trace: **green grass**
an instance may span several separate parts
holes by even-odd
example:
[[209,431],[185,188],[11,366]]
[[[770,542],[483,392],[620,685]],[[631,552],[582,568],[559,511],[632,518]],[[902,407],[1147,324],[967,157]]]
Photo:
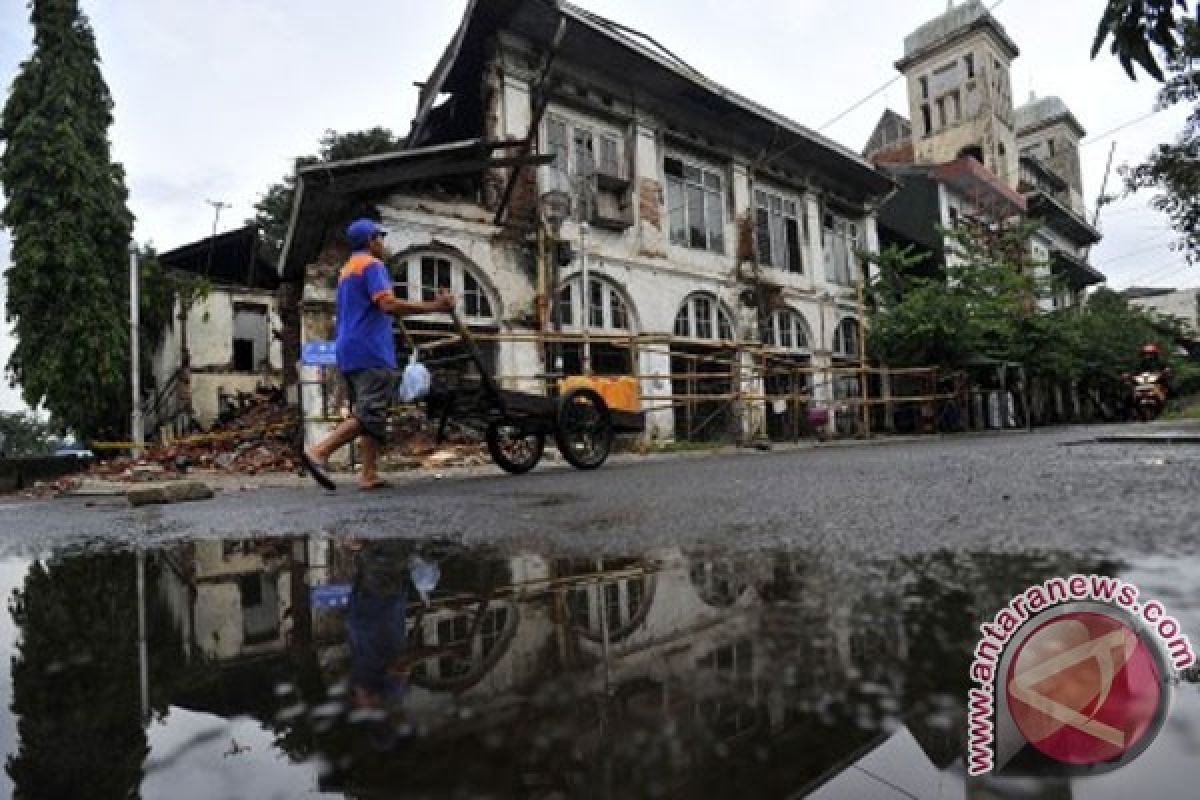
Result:
[[1169,420],[1200,420],[1200,396],[1193,395],[1181,399],[1179,402],[1179,407],[1171,409],[1165,414],[1163,418]]

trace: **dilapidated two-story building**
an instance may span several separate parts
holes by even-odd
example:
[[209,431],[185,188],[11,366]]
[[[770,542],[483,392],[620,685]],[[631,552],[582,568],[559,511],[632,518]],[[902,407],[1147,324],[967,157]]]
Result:
[[[862,251],[877,251],[876,210],[894,186],[892,179],[852,151],[708,79],[650,37],[566,3],[537,0],[470,1],[460,26],[423,88],[405,149],[392,154],[310,167],[297,173],[297,201],[281,264],[285,280],[304,287],[302,332],[291,341],[330,339],[334,276],[345,251],[339,235],[347,220],[361,212],[377,216],[386,229],[397,296],[418,299],[450,288],[503,385],[533,391],[550,391],[549,375],[578,374],[635,376],[650,436],[660,439],[800,435],[811,407],[830,409],[859,385],[851,369],[861,358],[859,287]],[[448,328],[447,320],[431,317],[407,325],[418,334]],[[309,387],[305,407],[322,402]]]

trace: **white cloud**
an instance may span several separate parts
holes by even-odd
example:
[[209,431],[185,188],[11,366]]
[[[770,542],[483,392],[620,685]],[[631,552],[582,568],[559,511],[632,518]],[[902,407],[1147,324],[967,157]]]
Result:
[[[222,217],[223,229],[250,217],[258,194],[289,171],[293,157],[312,152],[324,129],[353,130],[379,124],[406,133],[417,96],[412,82],[426,79],[460,20],[465,0],[419,3],[366,0],[347,6],[316,0],[221,0],[177,2],[82,0],[96,31],[105,76],[115,99],[114,157],[126,166],[138,238],[168,248],[208,235],[213,221],[210,197],[235,204]],[[945,9],[945,0],[869,0],[853,4],[774,0],[645,2],[641,0],[577,0],[583,7],[650,34],[710,77],[810,127],[820,126],[896,74],[893,63],[902,53],[904,35]],[[1004,0],[995,13],[1021,48],[1012,76],[1018,102],[1033,88],[1040,95],[1059,94],[1093,136],[1145,113],[1153,106],[1155,84],[1147,78],[1131,83],[1107,52],[1092,62],[1088,53],[1101,5],[1092,0]],[[1197,283],[1170,249],[1166,222],[1138,197],[1106,210],[1100,220],[1107,238],[1091,255],[1117,287],[1133,281],[1182,285]],[[1099,191],[1110,144],[1117,140],[1116,165],[1137,159],[1180,129],[1184,111],[1163,113],[1083,148],[1086,196],[1092,203]],[[825,132],[859,151],[884,108],[906,109],[904,81],[899,81]],[[30,49],[31,36],[23,3],[4,3],[0,9],[0,76],[11,75]],[[0,387],[0,407],[11,406],[13,395]],[[0,356],[12,345],[0,333]]]

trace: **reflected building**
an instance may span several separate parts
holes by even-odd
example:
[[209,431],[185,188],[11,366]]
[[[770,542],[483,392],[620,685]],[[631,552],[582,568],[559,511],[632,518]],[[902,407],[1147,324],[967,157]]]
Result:
[[[1000,599],[1052,574],[1104,570],[1067,554],[1011,557],[938,553],[901,559],[852,561],[803,550],[738,555],[661,548],[630,558],[576,558],[482,550],[426,540],[343,540],[317,538],[265,544],[205,542],[175,548],[165,555],[160,589],[192,649],[223,666],[220,691],[189,695],[186,704],[227,714],[250,713],[278,732],[278,746],[295,760],[321,759],[321,789],[357,796],[405,791],[436,796],[458,792],[549,796],[623,793],[623,786],[675,796],[835,796],[869,770],[891,764],[897,786],[934,781],[968,798],[961,757],[963,709],[978,621],[996,612]],[[344,604],[309,602],[315,596],[349,595],[367,585],[386,586],[400,598],[399,651],[387,668],[402,690],[372,713],[394,731],[385,737],[354,722],[361,712],[348,688],[355,667]],[[229,683],[233,673],[260,695],[254,702]],[[268,678],[241,675],[248,664]],[[292,687],[280,695],[269,684]]]

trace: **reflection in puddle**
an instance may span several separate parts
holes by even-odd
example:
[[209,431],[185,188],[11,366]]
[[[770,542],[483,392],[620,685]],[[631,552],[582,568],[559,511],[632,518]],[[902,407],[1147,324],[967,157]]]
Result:
[[[176,797],[406,796],[665,797],[1129,797],[1135,784],[1142,796],[1165,797],[1198,777],[1200,693],[1185,683],[1161,737],[1135,765],[1095,780],[967,783],[962,765],[963,707],[977,627],[1016,592],[1048,577],[1079,572],[1121,575],[1168,602],[1189,633],[1200,631],[1194,564],[1141,559],[1135,566],[1063,554],[1009,555],[948,553],[866,564],[801,550],[740,554],[656,550],[618,559],[501,552],[436,541],[298,538],[194,542],[144,554],[112,553],[7,565],[12,669],[7,768],[16,793],[31,797],[107,796]],[[139,608],[144,613],[146,646],[139,649]]]

